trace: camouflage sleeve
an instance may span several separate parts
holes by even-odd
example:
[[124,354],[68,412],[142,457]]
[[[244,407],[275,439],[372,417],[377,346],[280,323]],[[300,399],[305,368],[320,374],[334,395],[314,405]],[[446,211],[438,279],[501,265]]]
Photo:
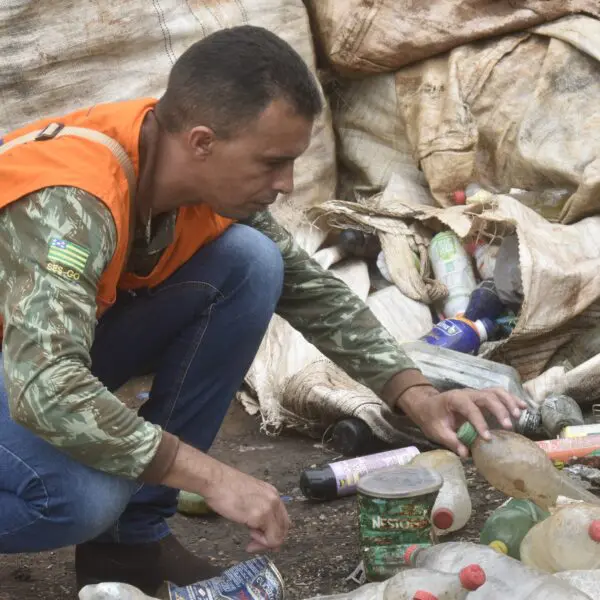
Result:
[[137,478],[151,461],[161,440],[161,429],[145,421],[130,410],[91,374],[89,350],[93,341],[96,318],[96,292],[99,279],[116,247],[116,233],[111,214],[105,206],[94,197],[76,188],[46,188],[17,201],[0,211],[0,270],[3,282],[1,303],[4,321],[3,357],[6,387],[12,416],[16,421],[79,461],[105,472]]
[[262,212],[254,215],[247,223],[263,233],[277,244],[281,251],[285,266],[283,290],[277,312],[324,354],[357,381],[365,385],[381,396],[384,386],[397,374],[402,371],[415,369],[414,365],[388,331],[384,328],[364,302],[358,297],[340,280],[309,257],[307,253],[297,245],[290,233],[275,221],[270,212]]

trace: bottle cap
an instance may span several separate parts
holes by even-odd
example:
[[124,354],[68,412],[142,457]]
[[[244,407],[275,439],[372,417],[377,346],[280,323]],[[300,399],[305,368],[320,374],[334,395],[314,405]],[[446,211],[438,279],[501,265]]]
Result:
[[439,508],[433,512],[432,517],[432,521],[435,526],[436,527],[441,530],[447,530],[453,525],[454,521],[454,515],[453,511],[447,508]]
[[415,544],[408,547],[405,551],[403,558],[405,565],[414,565],[414,558],[416,558],[415,554],[419,549],[421,547]]
[[508,548],[506,544],[502,541],[500,540],[495,540],[491,542],[490,541],[489,545],[491,548],[500,553],[503,554],[507,555],[508,553]]
[[590,524],[588,532],[591,539],[595,542],[600,543],[600,519],[596,519]]
[[464,190],[458,190],[454,192],[453,197],[455,204],[460,205],[464,205],[466,202],[466,194]]
[[463,588],[473,592],[486,583],[486,575],[482,568],[476,564],[471,564],[462,569],[459,574],[460,581]]
[[431,593],[423,590],[419,590],[415,592],[415,593],[412,600],[438,600],[438,597]]
[[470,447],[474,443],[478,436],[478,433],[470,422],[466,422],[457,430],[457,436],[460,441],[468,447]]

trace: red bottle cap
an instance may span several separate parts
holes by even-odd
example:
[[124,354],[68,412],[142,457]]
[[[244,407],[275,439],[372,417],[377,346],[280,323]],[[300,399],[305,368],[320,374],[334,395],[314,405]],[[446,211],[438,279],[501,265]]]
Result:
[[419,590],[415,592],[415,593],[412,600],[438,600],[438,597],[431,593],[423,590]]
[[406,550],[403,557],[405,565],[412,565],[412,558],[416,550],[418,550],[419,546],[417,545],[410,545]]
[[588,534],[589,532],[589,537],[595,542],[596,542],[600,543],[600,520],[596,520],[592,521],[589,527]]
[[454,192],[453,197],[455,204],[460,205],[465,205],[466,203],[466,194],[464,190],[458,190]]
[[459,576],[460,581],[463,588],[473,592],[486,583],[486,575],[482,568],[478,564],[473,564],[467,566],[460,571]]
[[454,512],[447,508],[441,508],[434,511],[432,515],[432,521],[435,526],[436,527],[441,530],[447,530],[453,525],[454,521]]

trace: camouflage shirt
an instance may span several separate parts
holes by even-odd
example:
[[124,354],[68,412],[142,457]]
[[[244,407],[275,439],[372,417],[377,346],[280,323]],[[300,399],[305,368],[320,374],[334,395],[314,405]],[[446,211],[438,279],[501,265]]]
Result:
[[[161,428],[142,419],[102,385],[90,372],[90,351],[96,323],[96,292],[99,279],[110,261],[116,246],[116,232],[110,211],[93,196],[74,188],[57,187],[45,189],[16,201],[0,212],[0,270],[3,284],[0,299],[4,321],[3,355],[6,387],[13,418],[79,461],[106,472],[141,479],[157,453],[163,434]],[[277,312],[350,375],[380,394],[385,385],[399,372],[414,369],[412,363],[363,302],[352,293],[346,285],[309,258],[288,232],[276,223],[268,211],[256,215],[247,222],[277,243],[284,259],[285,271],[283,292]],[[163,217],[151,240],[137,234],[128,267],[135,272],[149,272],[172,239],[175,218]]]

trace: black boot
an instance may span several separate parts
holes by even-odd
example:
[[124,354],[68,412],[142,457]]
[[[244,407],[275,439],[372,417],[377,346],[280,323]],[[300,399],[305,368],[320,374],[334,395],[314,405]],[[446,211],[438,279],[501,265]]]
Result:
[[75,562],[78,591],[86,585],[104,582],[122,582],[135,586],[148,595],[154,595],[165,580],[181,586],[187,585],[219,575],[223,571],[206,560],[196,556],[182,546],[172,534],[159,541],[140,544],[125,544],[89,542],[76,546]]

